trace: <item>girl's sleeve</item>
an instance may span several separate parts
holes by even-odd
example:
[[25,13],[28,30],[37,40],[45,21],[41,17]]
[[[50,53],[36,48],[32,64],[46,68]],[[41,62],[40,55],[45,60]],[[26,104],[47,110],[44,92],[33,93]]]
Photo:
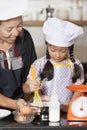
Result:
[[[42,59],[37,59],[31,66],[33,65],[35,71],[36,79],[40,80],[40,74],[42,70],[43,66],[42,61]],[[27,77],[28,78],[32,79],[32,72],[31,74],[32,70],[31,72],[32,67],[30,67],[29,73]]]
[[84,69],[82,63],[77,59],[76,58],[76,62],[81,68],[81,77],[78,79],[77,80],[75,84],[76,85],[83,84],[84,82]]

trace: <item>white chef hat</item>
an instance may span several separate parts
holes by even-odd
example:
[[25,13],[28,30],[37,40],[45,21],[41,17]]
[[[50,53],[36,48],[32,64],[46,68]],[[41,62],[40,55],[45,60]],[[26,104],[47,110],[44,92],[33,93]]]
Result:
[[83,35],[83,28],[70,22],[66,21],[56,18],[49,18],[48,20],[44,22],[43,29],[43,33],[45,37],[45,40],[49,43],[55,46],[68,47],[72,45],[73,43],[74,45],[74,40],[75,40],[81,36]]
[[22,16],[25,11],[27,10],[28,6],[28,0],[0,0],[0,20],[3,20],[1,21],[6,20],[20,16]]

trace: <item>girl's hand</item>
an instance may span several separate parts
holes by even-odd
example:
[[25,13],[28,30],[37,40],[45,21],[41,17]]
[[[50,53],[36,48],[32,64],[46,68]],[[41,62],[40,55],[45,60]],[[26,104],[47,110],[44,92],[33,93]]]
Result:
[[31,93],[32,92],[36,90],[40,89],[40,82],[36,80],[30,80],[30,86],[29,84],[30,88]]
[[40,89],[40,82],[36,80],[27,79],[24,85],[23,86],[23,91],[26,93],[32,92],[36,90]]

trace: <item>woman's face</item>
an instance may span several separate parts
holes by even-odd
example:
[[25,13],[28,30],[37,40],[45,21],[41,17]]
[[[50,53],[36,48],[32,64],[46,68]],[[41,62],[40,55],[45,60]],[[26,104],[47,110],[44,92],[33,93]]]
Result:
[[22,30],[23,26],[23,24],[22,17],[20,16],[9,20],[3,21],[0,23],[0,41],[2,42],[11,43],[11,44],[15,42],[16,38]]
[[65,58],[66,60],[66,57],[68,53],[68,48],[66,47],[61,47],[55,46],[48,44],[47,45],[49,54],[52,60],[56,62],[57,63],[63,61]]

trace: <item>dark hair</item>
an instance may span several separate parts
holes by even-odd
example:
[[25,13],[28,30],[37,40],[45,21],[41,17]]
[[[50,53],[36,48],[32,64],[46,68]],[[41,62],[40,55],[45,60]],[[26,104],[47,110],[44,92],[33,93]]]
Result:
[[[47,61],[43,69],[43,70],[40,75],[42,81],[45,77],[48,81],[51,80],[53,78],[54,72],[53,64],[51,63],[49,59],[50,59],[50,56],[48,50],[48,46],[46,52],[46,57]],[[47,41],[46,44],[48,44]]]
[[77,79],[81,77],[81,73],[82,69],[79,65],[76,64],[73,53],[74,51],[73,52],[74,48],[74,45],[73,45],[69,47],[69,53],[71,61],[74,63],[74,67],[72,79],[72,82],[75,83]]

